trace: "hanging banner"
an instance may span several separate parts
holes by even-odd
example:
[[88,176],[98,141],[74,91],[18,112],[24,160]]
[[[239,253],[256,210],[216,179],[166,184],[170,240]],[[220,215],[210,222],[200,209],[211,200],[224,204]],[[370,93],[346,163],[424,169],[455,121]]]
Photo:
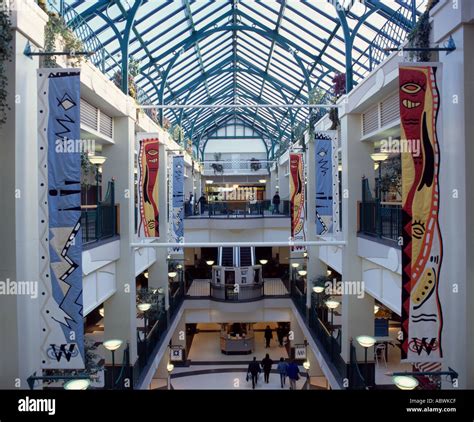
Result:
[[137,191],[138,211],[137,232],[138,238],[159,238],[159,224],[158,191],[159,177],[158,179],[159,169],[159,141],[157,137],[152,137],[148,134],[140,134],[137,138],[138,163],[137,168]]
[[[305,241],[305,195],[304,172],[303,154],[297,153],[290,153],[290,206],[291,228],[291,239],[294,241]],[[292,250],[302,250],[305,248],[301,246],[292,247]]]
[[339,232],[339,194],[338,171],[337,138],[337,131],[317,131],[315,134],[315,151],[316,173],[316,235],[324,235]]
[[41,305],[41,367],[45,369],[84,369],[84,344],[82,288],[82,244],[81,221],[81,158],[80,125],[80,73],[78,69],[38,69],[39,176],[40,277]]
[[[181,155],[172,157],[169,193],[169,213],[170,217],[169,232],[169,236],[168,238],[170,243],[182,243],[184,240],[184,168],[184,156]],[[178,247],[174,248],[169,248],[169,253],[183,253],[183,249]]]
[[401,137],[401,144],[406,146],[401,153],[402,161],[402,234],[403,238],[402,255],[402,329],[403,335],[402,358],[410,362],[432,362],[439,361],[443,358],[441,338],[443,323],[442,309],[438,294],[443,253],[441,232],[438,219],[439,211],[439,174],[440,154],[437,133],[437,121],[440,104],[440,100],[437,82],[440,70],[439,65],[426,63],[421,65],[408,64],[399,66],[399,78],[400,113],[402,130]]

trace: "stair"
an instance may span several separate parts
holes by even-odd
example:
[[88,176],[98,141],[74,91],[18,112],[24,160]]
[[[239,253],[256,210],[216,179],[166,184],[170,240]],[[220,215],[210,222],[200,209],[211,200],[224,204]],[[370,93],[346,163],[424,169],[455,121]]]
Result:
[[222,249],[221,260],[221,264],[222,266],[233,267],[234,265],[234,257],[233,248],[231,247],[223,247]]
[[251,247],[241,247],[240,250],[240,265],[241,267],[250,266],[252,265],[252,252]]

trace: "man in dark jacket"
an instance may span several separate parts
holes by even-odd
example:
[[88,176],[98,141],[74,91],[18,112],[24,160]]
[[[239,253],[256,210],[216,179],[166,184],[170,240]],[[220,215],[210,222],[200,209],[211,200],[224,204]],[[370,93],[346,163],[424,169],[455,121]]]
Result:
[[256,361],[256,357],[254,357],[252,362],[249,364],[247,374],[247,381],[250,373],[250,375],[252,379],[252,387],[254,390],[258,380],[258,376],[261,371],[260,364]]
[[273,337],[272,330],[270,327],[270,326],[267,325],[265,330],[264,333],[264,337],[266,342],[266,346],[264,347],[269,348],[270,346],[270,342]]
[[272,214],[279,214],[280,197],[278,191],[277,191],[274,196],[272,200],[273,208]]
[[293,359],[288,366],[287,371],[287,375],[289,379],[290,383],[290,389],[295,391],[296,387],[296,383],[299,379],[299,369],[297,364]]
[[264,375],[264,381],[265,383],[269,383],[269,376],[272,368],[273,362],[273,361],[269,356],[269,354],[266,354],[265,358],[262,360],[261,364],[263,369]]

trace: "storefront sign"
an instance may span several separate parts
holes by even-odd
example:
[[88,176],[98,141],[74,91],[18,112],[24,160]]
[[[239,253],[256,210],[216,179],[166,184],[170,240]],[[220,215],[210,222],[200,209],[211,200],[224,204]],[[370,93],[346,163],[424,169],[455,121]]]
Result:
[[184,350],[183,346],[170,346],[170,361],[175,362],[182,362],[184,359]]

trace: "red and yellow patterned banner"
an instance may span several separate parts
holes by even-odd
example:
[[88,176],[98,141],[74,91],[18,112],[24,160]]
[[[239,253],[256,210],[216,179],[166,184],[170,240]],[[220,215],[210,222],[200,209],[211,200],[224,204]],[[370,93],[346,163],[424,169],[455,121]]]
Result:
[[[290,202],[291,224],[291,239],[294,241],[305,241],[305,195],[304,172],[303,154],[290,153]],[[294,247],[294,249],[305,249],[302,247]]]
[[159,153],[159,143],[158,138],[145,138],[138,140],[138,208],[139,215],[137,232],[139,237],[143,237],[150,238],[159,237],[159,222],[158,195]]
[[440,361],[443,356],[441,339],[442,335],[443,317],[438,291],[439,279],[443,256],[442,239],[438,218],[439,210],[439,172],[440,154],[437,136],[437,120],[440,102],[437,80],[439,69],[437,65],[425,64],[419,66],[411,64],[400,66],[399,73],[400,113],[402,130],[401,139],[409,148],[401,153],[402,159],[402,194],[403,198],[402,227],[403,242],[402,253],[402,329],[403,333],[402,358],[410,362],[431,362]]

